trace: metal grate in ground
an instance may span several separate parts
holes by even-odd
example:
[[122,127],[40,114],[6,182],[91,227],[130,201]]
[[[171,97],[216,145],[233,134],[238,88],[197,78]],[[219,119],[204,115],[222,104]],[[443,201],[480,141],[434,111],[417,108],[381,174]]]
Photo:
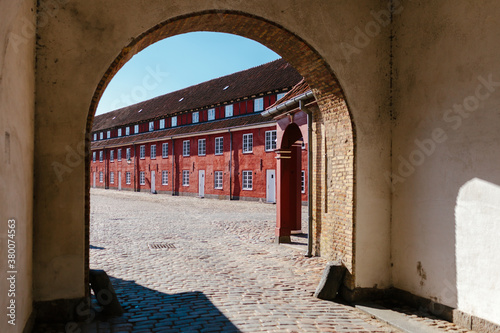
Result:
[[153,243],[148,243],[148,245],[149,249],[153,251],[160,250],[165,250],[174,249],[176,248],[174,244],[170,243],[156,242],[151,242]]

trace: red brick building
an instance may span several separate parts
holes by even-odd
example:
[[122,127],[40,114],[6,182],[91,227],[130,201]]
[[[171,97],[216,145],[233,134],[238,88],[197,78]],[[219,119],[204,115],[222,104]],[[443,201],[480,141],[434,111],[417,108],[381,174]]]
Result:
[[[95,117],[92,134],[91,186],[109,189],[128,190],[229,199],[265,200],[269,202],[276,202],[276,121],[261,116],[261,112],[276,102],[295,86],[302,78],[288,63],[281,59],[266,64],[199,84]],[[301,184],[303,201],[307,200],[307,148],[305,143],[302,148],[302,175]]]

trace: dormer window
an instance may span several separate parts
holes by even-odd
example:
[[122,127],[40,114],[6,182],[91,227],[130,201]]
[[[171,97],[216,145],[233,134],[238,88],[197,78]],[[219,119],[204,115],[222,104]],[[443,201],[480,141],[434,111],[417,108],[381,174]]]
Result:
[[226,105],[225,108],[225,117],[232,117],[233,115],[233,106],[231,103],[230,105]]
[[121,137],[122,135],[122,128],[119,128],[118,131],[118,137]]
[[139,125],[138,124],[134,126],[134,134],[138,134],[139,132]]
[[165,127],[165,119],[160,119],[159,124],[159,129],[164,129]]
[[192,123],[198,123],[199,121],[199,112],[193,112],[192,115]]
[[279,100],[285,96],[286,94],[286,92],[282,92],[284,93],[278,93],[277,96],[277,100]]
[[149,131],[154,131],[154,121],[150,121],[149,124]]
[[254,112],[263,111],[264,109],[264,100],[262,96],[261,98],[254,99]]
[[100,140],[103,140],[104,136],[104,133],[102,132],[100,132]]
[[208,110],[208,118],[209,122],[211,120],[215,120],[215,109],[213,108],[209,109]]
[[177,116],[173,116],[171,119],[171,126],[173,127],[177,126]]

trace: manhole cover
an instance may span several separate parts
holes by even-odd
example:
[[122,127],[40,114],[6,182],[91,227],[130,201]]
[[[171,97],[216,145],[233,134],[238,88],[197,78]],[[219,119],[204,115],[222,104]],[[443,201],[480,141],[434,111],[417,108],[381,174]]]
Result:
[[162,250],[175,249],[175,245],[171,243],[164,243],[158,242],[154,242],[152,243],[148,243],[148,246],[150,250]]

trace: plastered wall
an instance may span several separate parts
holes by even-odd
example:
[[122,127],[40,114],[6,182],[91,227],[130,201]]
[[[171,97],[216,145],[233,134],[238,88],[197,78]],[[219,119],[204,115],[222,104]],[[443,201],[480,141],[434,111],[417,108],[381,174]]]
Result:
[[0,332],[22,332],[32,311],[32,218],[33,188],[33,135],[35,75],[34,67],[35,21],[35,1],[1,1],[0,6],[1,19],[0,25],[0,196]]
[[393,176],[392,254],[394,286],[412,293],[500,324],[500,287],[498,280],[500,269],[500,251],[498,239],[498,207],[500,203],[500,155],[498,151],[500,140],[499,122],[500,84],[500,50],[497,33],[500,28],[500,4],[495,1],[442,1],[436,2],[413,1],[405,3],[405,10],[395,19],[394,62],[394,79]]

